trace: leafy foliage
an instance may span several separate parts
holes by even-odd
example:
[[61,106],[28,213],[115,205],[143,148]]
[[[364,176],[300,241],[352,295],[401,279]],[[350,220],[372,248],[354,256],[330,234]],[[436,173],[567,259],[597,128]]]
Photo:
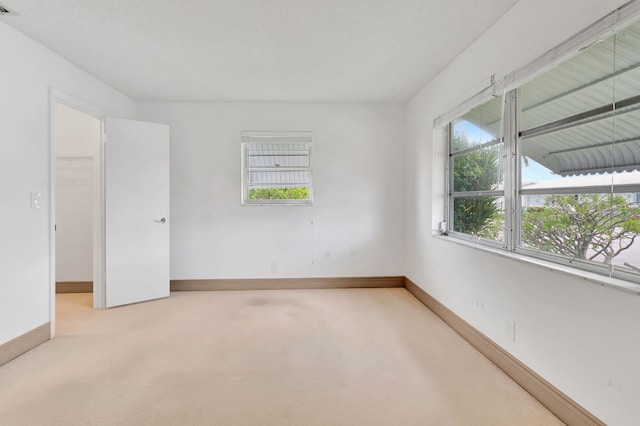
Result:
[[580,196],[568,195],[551,195],[546,198],[544,206],[526,208],[522,215],[522,239],[525,244],[534,248],[575,258],[594,260],[601,256],[604,263],[610,263],[613,258],[631,246],[640,232],[640,207],[628,202],[624,196],[617,194],[585,194]]
[[309,200],[309,188],[267,188],[265,189],[250,189],[248,195],[248,200]]
[[[495,197],[489,196],[476,196],[478,197],[458,198],[454,199],[453,208],[453,227],[454,231],[493,239],[497,239],[503,222],[499,206]],[[453,191],[458,192],[489,190],[495,190],[501,178],[499,164],[499,151],[492,149],[484,149],[471,152],[455,157],[453,175]],[[454,152],[471,146],[464,133],[455,133],[453,141]]]
[[[598,260],[608,264],[619,254],[631,247],[640,232],[640,208],[637,204],[629,203],[625,196],[618,194],[583,194],[578,196],[561,194],[548,196],[543,206],[526,208],[522,213],[522,241],[526,246],[579,259]],[[470,196],[453,199],[453,229],[458,232],[498,240],[504,236],[504,217],[498,204],[497,197],[485,196]],[[453,192],[467,192],[495,190],[502,178],[498,151],[493,149],[482,149],[454,157]],[[452,141],[455,152],[471,147],[464,133],[455,133]]]
[[454,229],[455,231],[487,238],[495,239],[499,236],[496,227],[501,229],[502,225],[497,220],[500,215],[500,210],[494,197],[486,196],[469,198],[458,198],[454,199]]

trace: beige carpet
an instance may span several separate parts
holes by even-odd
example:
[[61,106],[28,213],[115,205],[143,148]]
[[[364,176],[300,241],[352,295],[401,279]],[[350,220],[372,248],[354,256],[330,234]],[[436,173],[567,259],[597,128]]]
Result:
[[59,336],[0,368],[0,425],[352,425],[556,425],[562,423],[437,318],[405,289],[306,290],[174,293],[167,299],[102,311],[91,310],[91,294],[58,294]]

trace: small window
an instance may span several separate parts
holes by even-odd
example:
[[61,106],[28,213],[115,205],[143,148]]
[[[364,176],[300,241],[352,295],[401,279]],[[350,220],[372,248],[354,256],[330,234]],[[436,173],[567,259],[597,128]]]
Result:
[[311,168],[312,136],[311,132],[242,132],[242,205],[255,204],[259,205],[270,204],[310,205],[312,201]]

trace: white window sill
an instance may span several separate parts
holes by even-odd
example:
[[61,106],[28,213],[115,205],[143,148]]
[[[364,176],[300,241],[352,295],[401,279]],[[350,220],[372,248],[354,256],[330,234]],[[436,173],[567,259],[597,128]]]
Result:
[[558,272],[578,278],[584,279],[592,283],[631,293],[636,295],[640,295],[640,285],[622,279],[614,278],[591,272],[524,255],[488,246],[482,245],[469,241],[465,241],[455,237],[441,235],[440,233],[435,231],[432,235],[435,239],[449,242],[471,248],[480,250],[508,258],[523,263],[532,264],[554,272]]

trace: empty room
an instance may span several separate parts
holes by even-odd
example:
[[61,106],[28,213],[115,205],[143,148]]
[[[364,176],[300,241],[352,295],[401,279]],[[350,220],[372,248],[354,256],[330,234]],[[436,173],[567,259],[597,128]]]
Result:
[[640,0],[314,0],[109,0],[0,0],[0,425],[639,425],[640,413],[640,135]]

